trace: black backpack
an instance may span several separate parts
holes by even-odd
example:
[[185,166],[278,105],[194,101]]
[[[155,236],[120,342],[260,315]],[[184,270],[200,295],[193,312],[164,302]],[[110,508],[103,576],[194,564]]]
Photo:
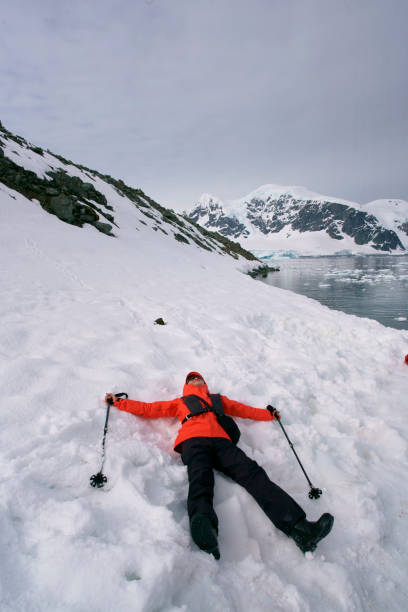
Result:
[[183,396],[182,398],[187,407],[190,411],[181,423],[183,424],[191,418],[210,411],[215,413],[218,421],[221,426],[228,435],[235,446],[238,442],[240,437],[240,431],[234,420],[230,416],[225,415],[220,394],[211,394],[210,397],[212,402],[212,406],[201,397],[194,395]]

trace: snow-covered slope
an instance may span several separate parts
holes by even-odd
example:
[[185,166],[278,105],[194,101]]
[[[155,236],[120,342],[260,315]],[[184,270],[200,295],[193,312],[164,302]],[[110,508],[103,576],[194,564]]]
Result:
[[408,202],[396,199],[380,199],[364,205],[363,209],[376,217],[383,226],[392,229],[398,236],[406,248],[408,248]]
[[399,206],[398,215],[399,222],[395,223],[395,216],[386,213],[385,201],[381,201],[381,205],[375,202],[366,206],[314,193],[302,187],[284,187],[276,185],[264,185],[241,199],[224,202],[208,194],[203,194],[198,203],[188,214],[194,221],[209,229],[218,231],[224,235],[239,241],[248,249],[255,253],[263,252],[293,252],[305,255],[319,254],[354,253],[371,253],[380,251],[395,252],[402,252],[408,248],[408,202],[394,201],[393,209]]
[[33,145],[20,136],[11,133],[0,123],[0,185],[16,191],[27,198],[40,204],[43,209],[65,222],[78,227],[89,225],[110,236],[118,235],[123,225],[121,214],[129,209],[136,209],[138,213],[132,219],[135,237],[141,226],[150,227],[155,231],[185,244],[194,244],[197,248],[229,255],[235,258],[240,256],[251,260],[255,259],[253,255],[243,250],[239,245],[216,233],[209,232],[185,217],[166,208],[154,201],[141,190],[130,187],[122,181],[75,163],[40,147]]
[[[174,240],[139,221],[140,211],[119,196],[114,206],[121,226],[115,239],[88,224],[81,228],[65,223],[12,189],[0,185],[0,240],[1,276],[0,378],[2,398],[0,437],[0,609],[4,612],[83,611],[197,612],[201,610],[255,612],[405,610],[407,598],[406,569],[408,564],[407,461],[408,425],[406,415],[408,370],[402,359],[408,351],[408,333],[330,310],[309,299],[259,283],[241,272],[244,263]],[[150,421],[112,410],[107,437],[105,471],[109,485],[101,491],[89,487],[89,477],[99,470],[105,410],[104,393],[126,391],[133,398],[151,401],[179,396],[187,370],[203,371],[211,390],[262,408],[270,402],[280,409],[284,424],[315,486],[325,491],[319,501],[308,500],[308,486],[277,424],[241,421],[241,447],[302,504],[311,520],[328,510],[335,515],[334,530],[313,555],[303,556],[293,542],[275,529],[247,493],[224,477],[216,476],[215,504],[220,520],[221,561],[217,562],[191,544],[186,513],[186,469],[171,448],[179,425],[171,419]],[[157,317],[164,317],[167,326],[153,325]]]

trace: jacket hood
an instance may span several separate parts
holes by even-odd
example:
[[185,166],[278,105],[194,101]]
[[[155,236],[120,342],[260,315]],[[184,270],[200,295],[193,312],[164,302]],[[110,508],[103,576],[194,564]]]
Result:
[[209,395],[209,391],[207,385],[203,376],[198,372],[189,372],[186,377],[186,381],[190,375],[194,374],[200,376],[204,381],[204,385],[199,387],[192,384],[185,383],[183,389],[183,396],[190,395],[196,395],[200,396],[204,399],[207,399]]

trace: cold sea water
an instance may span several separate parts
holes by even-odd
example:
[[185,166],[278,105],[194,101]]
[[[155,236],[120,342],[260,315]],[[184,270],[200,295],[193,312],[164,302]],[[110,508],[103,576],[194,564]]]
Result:
[[264,260],[268,265],[280,267],[280,271],[269,273],[265,283],[308,296],[331,308],[362,317],[372,318],[387,326],[399,329],[408,329],[408,256],[378,255],[360,256],[308,257],[270,259]]

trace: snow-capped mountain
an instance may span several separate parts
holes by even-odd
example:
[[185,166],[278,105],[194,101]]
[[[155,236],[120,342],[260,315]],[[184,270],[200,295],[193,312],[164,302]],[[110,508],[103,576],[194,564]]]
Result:
[[210,194],[204,194],[198,203],[188,214],[191,219],[206,228],[215,231],[240,242],[253,252],[268,251],[295,251],[302,254],[332,254],[342,252],[402,252],[408,249],[408,203],[400,200],[381,200],[365,205],[319,195],[301,187],[283,187],[275,185],[264,185],[243,198],[224,203]]

